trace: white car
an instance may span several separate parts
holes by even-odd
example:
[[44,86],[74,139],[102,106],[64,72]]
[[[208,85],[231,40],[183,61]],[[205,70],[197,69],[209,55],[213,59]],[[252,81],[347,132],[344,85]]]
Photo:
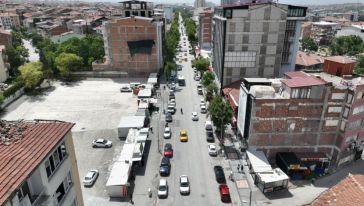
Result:
[[128,86],[124,86],[120,88],[120,92],[132,92],[132,89]]
[[209,144],[208,147],[208,151],[210,156],[217,156],[217,149],[215,144]]
[[201,113],[205,114],[207,111],[207,110],[205,105],[201,105],[200,109]]
[[165,179],[160,179],[158,189],[158,197],[161,198],[167,198],[168,194],[168,189],[167,180]]
[[194,121],[198,121],[199,119],[198,114],[197,116],[197,112],[192,112],[192,120]]
[[205,106],[206,106],[206,103],[204,99],[201,99],[200,103],[200,107]]
[[92,147],[97,148],[108,148],[112,147],[112,141],[104,139],[97,139],[92,142]]
[[164,134],[163,135],[165,139],[170,138],[171,138],[171,129],[168,127],[166,127],[164,131]]
[[180,192],[182,195],[189,194],[190,192],[190,185],[189,180],[187,175],[183,175],[181,176],[180,177]]
[[90,170],[86,175],[83,180],[84,187],[85,186],[92,186],[95,182],[97,178],[99,173],[98,170]]

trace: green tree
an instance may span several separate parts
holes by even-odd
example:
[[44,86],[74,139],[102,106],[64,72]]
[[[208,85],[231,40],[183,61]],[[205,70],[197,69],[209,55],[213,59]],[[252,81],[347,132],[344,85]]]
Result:
[[331,44],[330,45],[331,54],[334,55],[346,55],[353,56],[363,52],[363,50],[364,46],[363,41],[359,36],[355,35],[350,35],[348,36],[342,36],[335,38]]
[[221,136],[223,136],[223,132],[225,129],[226,125],[228,125],[231,121],[231,117],[232,119],[233,112],[229,104],[223,100],[221,96],[217,95],[215,96],[214,96],[208,107],[208,111],[211,117],[211,119],[216,128],[216,130],[221,132]]
[[39,62],[33,62],[27,63],[19,67],[20,72],[21,76],[22,79],[26,88],[32,89],[36,87],[39,84],[43,77],[42,66],[43,66],[41,62],[37,61]]
[[205,74],[203,73],[208,70],[210,63],[208,59],[201,57],[197,58],[193,63],[192,66],[196,68],[201,74],[201,75]]
[[15,47],[19,46],[23,44],[22,41],[22,40],[24,37],[22,33],[20,31],[16,30],[12,30],[11,33],[12,41],[12,45]]
[[213,82],[212,82],[207,86],[206,91],[207,89],[206,96],[207,100],[210,101],[211,101],[211,100],[216,93],[217,95],[218,90],[218,86]]
[[17,75],[19,71],[18,70],[19,66],[25,63],[26,61],[25,57],[20,54],[26,55],[29,53],[25,50],[22,49],[25,48],[21,45],[20,45],[16,48],[15,48],[12,46],[10,46],[6,47],[5,54],[7,55],[9,64],[10,64],[10,69],[9,73],[12,77],[13,76]]
[[206,87],[212,83],[214,81],[215,77],[214,73],[209,71],[210,72],[205,72],[202,77],[202,85]]
[[354,70],[356,74],[363,75],[364,75],[364,56],[360,55],[357,59],[357,63],[355,67],[355,70]]
[[304,37],[302,40],[302,49],[305,50],[316,51],[318,50],[318,46],[314,40],[312,38],[308,37]]
[[176,71],[177,67],[177,65],[173,62],[167,62],[165,68],[164,72],[165,72],[166,79],[168,80],[172,73],[172,71]]
[[75,54],[67,53],[62,53],[57,57],[55,59],[55,65],[56,67],[59,71],[62,77],[68,80],[69,80],[70,76],[70,74],[72,71],[76,71],[80,69],[82,65],[83,59]]

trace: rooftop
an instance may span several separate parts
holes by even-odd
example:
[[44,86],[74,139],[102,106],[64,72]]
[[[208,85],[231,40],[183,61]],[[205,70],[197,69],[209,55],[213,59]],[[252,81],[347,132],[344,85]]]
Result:
[[298,51],[296,58],[296,65],[309,66],[315,65],[318,64],[323,64],[324,62],[324,58],[315,54],[307,52]]
[[342,56],[332,56],[330,57],[325,58],[325,60],[333,61],[339,63],[344,64],[348,64],[355,63],[357,62],[349,58]]
[[320,195],[317,199],[312,202],[311,206],[335,206],[358,205],[362,205],[364,201],[364,175],[354,175],[350,174],[343,180]]
[[339,24],[337,23],[331,22],[321,21],[319,22],[314,22],[313,25],[324,26],[334,26]]
[[22,183],[27,178],[31,175],[31,174],[53,149],[71,129],[75,125],[72,123],[57,121],[43,121],[39,120],[35,121],[11,121],[0,120],[0,184],[0,204],[1,206]]
[[[298,75],[290,79],[287,79],[281,80],[281,82],[291,88],[304,87],[316,86],[321,85],[325,85],[327,82],[319,78],[312,76],[306,74],[308,76],[300,76],[297,74]],[[291,74],[289,75],[293,76],[296,74]],[[290,72],[293,73],[297,73],[295,72]],[[306,73],[302,73],[304,74]]]

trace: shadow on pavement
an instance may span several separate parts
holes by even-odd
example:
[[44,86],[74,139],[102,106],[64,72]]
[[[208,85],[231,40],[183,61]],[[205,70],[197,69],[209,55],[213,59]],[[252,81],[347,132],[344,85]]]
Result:
[[264,194],[266,198],[270,199],[268,200],[280,199],[285,198],[289,198],[293,197],[293,194],[288,190],[282,190],[278,191],[275,191],[271,193],[268,193]]
[[151,140],[146,140],[144,151],[144,158],[143,156],[144,165],[142,166],[138,165],[134,165],[133,169],[134,171],[135,176],[144,176],[146,171],[146,165],[148,162],[149,153],[151,145]]

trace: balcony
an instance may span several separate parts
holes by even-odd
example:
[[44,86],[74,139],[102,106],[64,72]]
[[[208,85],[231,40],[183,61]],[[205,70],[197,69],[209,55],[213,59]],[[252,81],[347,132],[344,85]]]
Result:
[[38,206],[51,205],[52,201],[52,197],[51,199],[50,196],[45,194],[45,193],[44,189],[39,195],[32,195],[30,199],[32,203],[32,206]]

